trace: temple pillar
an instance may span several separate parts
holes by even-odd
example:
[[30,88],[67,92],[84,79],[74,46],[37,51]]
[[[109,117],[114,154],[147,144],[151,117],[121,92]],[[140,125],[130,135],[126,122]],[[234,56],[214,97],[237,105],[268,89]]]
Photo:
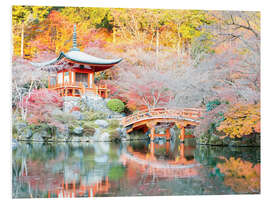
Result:
[[72,73],[70,69],[69,72],[69,84],[72,84]]
[[88,88],[90,88],[90,73],[88,73]]
[[75,89],[73,87],[72,92],[72,96],[76,95],[75,94]]
[[66,72],[62,71],[62,85],[64,85],[65,84],[64,79],[64,73]]

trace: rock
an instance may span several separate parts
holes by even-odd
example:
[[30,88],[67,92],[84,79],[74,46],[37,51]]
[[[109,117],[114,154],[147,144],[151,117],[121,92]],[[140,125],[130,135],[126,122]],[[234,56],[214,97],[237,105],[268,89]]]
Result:
[[115,129],[116,130],[114,130],[109,133],[110,135],[110,141],[112,141],[116,142],[121,141],[121,137],[119,136],[121,135],[119,131]]
[[30,139],[32,136],[32,130],[29,128],[25,128],[23,129],[25,130],[21,131],[20,138],[23,139]]
[[77,135],[82,135],[83,131],[83,128],[81,127],[76,127],[75,129],[74,127],[73,133]]
[[43,130],[42,132],[41,130],[41,134],[42,138],[46,140],[47,139],[52,138],[52,135],[47,132],[48,131]]
[[120,128],[120,134],[121,138],[126,138],[128,134],[127,135],[126,128]]
[[100,135],[101,133],[101,131],[98,127],[97,129],[96,127],[95,132],[93,137],[96,137]]
[[78,106],[80,102],[80,98],[67,96],[65,97],[63,97],[64,102],[63,107],[64,112],[70,112],[71,110],[74,106]]
[[103,120],[96,120],[95,123],[96,124],[100,127],[105,128],[107,128],[109,124],[107,121]]
[[71,114],[78,120],[82,120],[83,118],[82,113],[79,111],[73,111]]
[[74,136],[69,140],[72,142],[81,142],[81,141],[80,137],[76,136]]
[[63,131],[58,130],[57,128],[56,132],[55,136],[56,134],[56,140],[67,140],[69,136],[69,131],[67,126]]
[[35,141],[39,142],[43,142],[43,140],[42,136],[40,132],[37,132],[33,134],[32,140]]
[[96,137],[94,138],[96,138],[95,141],[110,141],[110,134],[106,132],[105,132],[100,135]]
[[72,142],[89,142],[90,141],[88,137],[83,137],[85,136],[81,137],[77,136],[72,136],[69,141]]
[[15,127],[18,133],[18,134],[22,134],[21,133],[27,126],[27,124],[23,122],[19,122],[15,124]]
[[13,150],[17,148],[18,144],[18,141],[17,140],[13,138],[12,141],[12,148]]

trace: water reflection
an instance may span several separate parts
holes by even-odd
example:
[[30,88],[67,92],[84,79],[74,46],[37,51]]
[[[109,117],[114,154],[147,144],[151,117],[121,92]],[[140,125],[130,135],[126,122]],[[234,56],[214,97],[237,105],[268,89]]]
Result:
[[154,143],[139,141],[141,142],[122,143],[122,144],[98,142],[94,143],[78,143],[48,144],[36,143],[32,144],[20,142],[13,150],[12,174],[13,198],[46,197],[82,197],[105,196],[130,196],[153,195],[188,195],[211,194],[260,193],[260,150],[256,148],[239,148],[241,149],[188,145],[180,144],[176,142],[164,142]]

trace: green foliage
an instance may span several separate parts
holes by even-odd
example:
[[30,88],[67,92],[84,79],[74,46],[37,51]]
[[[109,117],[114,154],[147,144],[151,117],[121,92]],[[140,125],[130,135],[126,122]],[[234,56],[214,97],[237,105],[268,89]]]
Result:
[[110,119],[108,128],[113,129],[114,129],[118,128],[120,123],[119,120],[111,120]]
[[55,118],[58,122],[59,121],[64,124],[68,124],[74,122],[72,121],[76,120],[74,116],[70,113],[66,112],[61,112],[63,111],[59,112],[56,114],[54,114],[54,120]]
[[125,106],[123,102],[121,100],[117,99],[112,99],[108,101],[107,106],[109,109],[115,112],[118,112],[119,113],[124,111]]
[[75,128],[80,126],[81,124],[81,122],[76,120],[74,120],[70,123],[69,124],[68,126],[70,131],[71,133]]
[[103,112],[98,112],[88,111],[83,113],[84,120],[91,121],[97,120],[100,119],[105,119],[109,116],[107,114]]
[[214,109],[222,103],[217,99],[216,99],[212,101],[209,101],[206,105],[206,111],[208,112]]

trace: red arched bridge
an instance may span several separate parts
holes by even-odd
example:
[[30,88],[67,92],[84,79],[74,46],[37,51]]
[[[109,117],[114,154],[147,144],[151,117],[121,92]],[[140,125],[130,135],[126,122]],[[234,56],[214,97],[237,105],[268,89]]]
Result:
[[[168,140],[170,137],[169,129],[174,125],[175,125],[179,128],[181,132],[179,138],[183,143],[185,136],[185,128],[193,126],[198,126],[200,123],[200,119],[203,115],[205,111],[204,109],[194,108],[172,109],[170,108],[152,108],[154,109],[139,111],[129,116],[123,118],[121,123],[125,129],[126,127],[126,132],[129,133],[137,129],[144,129],[145,133],[149,128],[151,132],[150,135],[150,139],[152,140],[156,137],[165,136]],[[155,134],[155,128],[157,125],[162,123],[166,123],[169,124],[166,130],[166,134]]]

